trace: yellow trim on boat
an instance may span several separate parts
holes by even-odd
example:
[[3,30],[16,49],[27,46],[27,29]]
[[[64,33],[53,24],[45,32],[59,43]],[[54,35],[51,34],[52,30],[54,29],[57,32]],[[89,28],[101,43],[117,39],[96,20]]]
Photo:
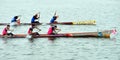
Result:
[[94,20],[85,20],[87,21],[83,21],[73,22],[72,21],[73,25],[77,25],[78,23],[78,25],[81,24],[86,24],[84,25],[91,24],[96,24],[96,21]]

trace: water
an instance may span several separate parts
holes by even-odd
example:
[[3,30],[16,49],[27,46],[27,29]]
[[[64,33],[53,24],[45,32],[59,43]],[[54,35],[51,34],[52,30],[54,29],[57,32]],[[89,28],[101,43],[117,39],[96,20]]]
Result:
[[[43,22],[49,22],[49,21],[56,10],[59,16],[58,21],[69,21],[88,20],[95,20],[97,21],[97,25],[91,25],[93,26],[87,25],[70,25],[72,26],[66,25],[58,25],[58,27],[62,29],[61,33],[68,32],[84,32],[102,30],[106,30],[116,28],[118,33],[115,38],[111,39],[97,38],[56,38],[54,42],[49,40],[47,39],[49,38],[42,38],[34,39],[33,41],[29,41],[29,40],[25,38],[19,39],[4,39],[0,38],[0,59],[3,60],[114,60],[120,60],[120,40],[119,36],[120,28],[119,26],[120,20],[119,21],[120,15],[120,9],[119,4],[120,6],[120,1],[118,0],[99,0],[101,1],[95,0],[54,0],[34,0],[36,1],[30,0],[1,0],[0,3],[0,23],[5,22],[9,23],[11,19],[14,15],[22,15],[21,22],[30,22],[30,20],[33,14],[40,11],[41,13],[41,17],[40,21]],[[16,31],[12,32],[14,33],[27,33],[27,28],[28,30],[29,26],[20,26],[15,28]],[[47,25],[43,25],[45,26],[38,26],[43,30],[38,33],[47,33],[47,29],[50,27]],[[0,26],[0,30],[1,32],[4,27],[5,26]]]

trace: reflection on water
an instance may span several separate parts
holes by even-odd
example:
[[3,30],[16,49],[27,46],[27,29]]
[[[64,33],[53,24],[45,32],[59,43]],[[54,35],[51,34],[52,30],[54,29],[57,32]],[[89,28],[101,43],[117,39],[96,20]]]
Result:
[[2,38],[3,43],[6,44],[7,42],[7,38]]
[[48,40],[54,41],[56,38],[57,37],[48,37]]
[[[27,40],[27,39],[17,39],[16,41],[15,39],[8,39],[7,41],[6,39],[2,40],[2,42],[7,42],[7,43],[3,43],[4,45],[0,44],[0,50],[1,52],[0,52],[3,56],[7,56],[5,57],[6,60],[8,59],[13,59],[13,60],[16,60],[17,59],[19,60],[19,59],[29,59],[29,60],[32,60],[34,58],[35,60],[42,59],[42,60],[48,60],[48,59],[51,59],[51,60],[55,58],[55,60],[57,59],[57,60],[61,60],[62,59],[62,60],[65,60],[68,59],[69,60],[70,59],[70,60],[72,59],[72,60],[79,60],[79,59],[83,59],[84,60],[85,59],[95,58],[94,56],[97,56],[97,58],[96,59],[100,60],[99,59],[110,59],[110,57],[109,56],[112,56],[111,52],[113,53],[116,53],[116,50],[112,50],[113,48],[119,50],[117,47],[119,47],[115,45],[116,43],[116,42],[108,39],[105,39],[103,38],[101,39],[99,38],[99,39],[96,39],[96,38],[77,38],[76,40],[75,38],[56,38],[55,40],[48,40],[48,38],[36,38],[32,40]],[[102,55],[104,55],[104,58],[102,58]],[[106,52],[109,53],[109,54],[105,54]],[[117,57],[114,57],[115,59],[117,59]],[[4,58],[0,58],[4,60]],[[110,53],[111,55],[109,55]],[[21,58],[19,58],[21,56]],[[105,58],[106,56],[107,58]],[[117,42],[118,43],[118,41]],[[2,57],[2,56],[0,55]],[[67,56],[65,57],[65,56]],[[33,57],[31,58],[31,57]],[[48,57],[46,58],[46,57]],[[111,51],[112,50],[112,51]],[[108,55],[109,55],[109,56]],[[35,59],[36,58],[36,59]]]
[[27,39],[31,42],[29,43],[33,43],[34,41],[34,39],[32,38]]
[[[55,39],[56,41],[57,37],[49,37],[47,38],[49,42],[50,41],[53,43]],[[29,43],[33,43],[36,38],[26,38],[31,42]]]

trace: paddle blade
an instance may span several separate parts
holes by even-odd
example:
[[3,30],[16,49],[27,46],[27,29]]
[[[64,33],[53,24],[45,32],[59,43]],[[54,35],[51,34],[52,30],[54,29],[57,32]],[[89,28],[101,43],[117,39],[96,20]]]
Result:
[[117,30],[116,29],[112,29],[114,30],[111,30],[110,38],[115,38],[116,34],[117,34]]
[[117,34],[117,30],[115,29],[113,29],[112,32],[112,34]]

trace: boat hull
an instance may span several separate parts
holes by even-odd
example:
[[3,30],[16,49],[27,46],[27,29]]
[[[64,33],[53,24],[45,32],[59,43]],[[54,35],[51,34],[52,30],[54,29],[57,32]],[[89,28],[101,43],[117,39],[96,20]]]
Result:
[[[81,37],[85,38],[89,37],[100,38],[110,38],[110,33],[102,32],[84,32],[80,33],[60,33],[55,35],[51,35],[43,34],[38,35],[34,36],[36,35],[32,36],[34,38],[40,38],[53,37]],[[7,37],[10,38],[26,38],[27,36],[27,34],[13,34],[15,35],[11,37]],[[0,35],[1,38],[4,36]]]

